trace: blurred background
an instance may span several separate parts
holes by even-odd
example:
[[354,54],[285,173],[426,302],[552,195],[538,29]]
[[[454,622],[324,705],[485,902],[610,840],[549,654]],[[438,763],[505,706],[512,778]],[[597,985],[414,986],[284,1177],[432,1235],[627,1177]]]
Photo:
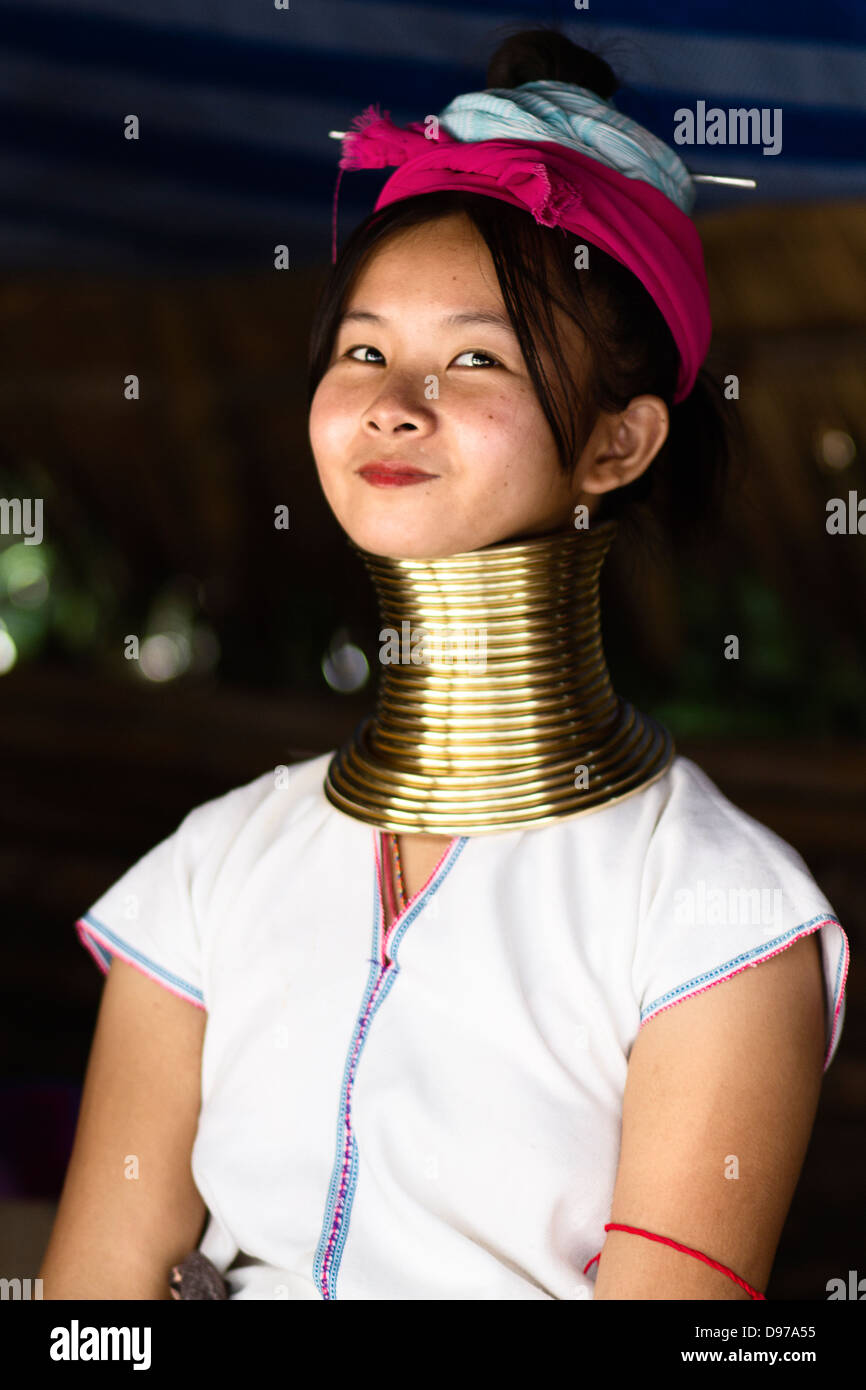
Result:
[[[852,945],[845,1033],[825,1082],[812,1143],[767,1296],[824,1299],[826,1281],[863,1262],[865,1046],[860,949],[866,939],[866,542],[856,527],[856,501],[866,495],[866,8],[858,3],[610,1],[579,13],[572,4],[291,0],[290,7],[190,0],[31,0],[0,6],[0,313],[0,498],[43,498],[44,538],[40,546],[0,533],[0,900],[5,966],[0,984],[0,1275],[35,1276],[69,1153],[103,976],[75,936],[74,919],[194,806],[281,764],[336,748],[373,703],[378,624],[371,586],[321,496],[307,437],[305,370],[310,316],[328,268],[339,143],[327,137],[374,101],[401,124],[440,111],[457,92],[482,88],[488,56],[508,32],[547,22],[602,53],[625,82],[616,104],[670,142],[677,108],[716,104],[783,109],[783,150],[774,157],[748,146],[683,149],[690,170],[757,179],[757,189],[702,185],[695,211],[705,247],[715,324],[710,369],[740,377],[743,457],[713,544],[646,557],[613,549],[603,575],[605,645],[617,690],[670,725],[681,752],[695,759],[731,799],[797,847],[836,909]],[[388,171],[345,174],[340,187],[339,240],[369,211]],[[855,494],[852,532],[827,533],[827,500]],[[740,661],[722,659],[726,634],[740,635]],[[123,138],[128,115],[139,116],[140,139]],[[288,246],[289,268],[274,269],[275,246]],[[124,397],[129,374],[140,378],[140,399]],[[131,634],[139,636],[140,660],[123,655]],[[276,507],[289,508],[289,528],[274,528]]]

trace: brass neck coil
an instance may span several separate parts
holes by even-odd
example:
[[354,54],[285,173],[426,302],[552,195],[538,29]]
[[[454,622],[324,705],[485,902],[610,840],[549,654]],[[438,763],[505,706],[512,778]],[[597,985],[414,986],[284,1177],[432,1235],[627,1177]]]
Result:
[[376,713],[364,720],[330,762],[324,791],[334,806],[357,819],[393,832],[468,835],[525,828],[593,811],[633,794],[665,773],[676,752],[669,731],[616,695],[606,666],[600,630],[599,574],[618,527],[613,519],[585,530],[570,529],[433,560],[397,559],[373,555],[357,547],[377,590],[384,640]]

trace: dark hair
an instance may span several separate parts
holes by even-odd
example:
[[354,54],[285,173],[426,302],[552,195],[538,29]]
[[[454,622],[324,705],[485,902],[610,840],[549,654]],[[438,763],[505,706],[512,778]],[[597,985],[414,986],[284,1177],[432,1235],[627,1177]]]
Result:
[[[534,388],[555,439],[563,473],[572,473],[600,411],[620,412],[636,394],[660,396],[670,411],[669,437],[649,467],[632,483],[602,495],[597,520],[616,516],[635,539],[656,541],[636,519],[638,511],[652,524],[659,515],[676,540],[690,538],[716,516],[730,458],[730,409],[716,380],[702,367],[687,399],[674,406],[679,357],[673,337],[651,296],[631,271],[591,244],[588,268],[575,275],[573,235],[561,228],[540,226],[524,209],[469,191],[431,192],[396,202],[371,215],[350,234],[321,293],[312,325],[309,362],[308,406],[329,363],[338,324],[351,285],[372,249],[393,233],[461,211],[471,219],[490,251],[506,308],[515,329]],[[620,85],[606,61],[552,29],[538,28],[513,34],[498,47],[488,65],[486,87],[508,88],[542,78],[576,83],[607,99]],[[550,305],[555,303],[576,322],[588,341],[589,362],[583,382],[577,380],[562,351]],[[537,347],[547,349],[559,390],[552,391]]]

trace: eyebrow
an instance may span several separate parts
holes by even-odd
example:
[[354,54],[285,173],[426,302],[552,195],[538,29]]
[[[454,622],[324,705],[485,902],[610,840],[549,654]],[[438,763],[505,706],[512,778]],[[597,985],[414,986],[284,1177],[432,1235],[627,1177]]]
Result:
[[[461,326],[469,324],[480,324],[499,328],[516,337],[512,323],[506,315],[494,310],[472,309],[444,316],[440,322],[445,326]],[[388,321],[381,316],[362,309],[354,309],[343,314],[340,320],[340,325],[347,322],[368,322],[383,325]]]

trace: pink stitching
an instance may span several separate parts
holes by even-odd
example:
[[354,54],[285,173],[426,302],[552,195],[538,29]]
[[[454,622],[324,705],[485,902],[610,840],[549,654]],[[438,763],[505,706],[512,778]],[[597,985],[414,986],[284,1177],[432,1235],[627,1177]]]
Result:
[[836,925],[842,934],[844,949],[844,970],[838,1000],[835,1007],[833,1022],[829,1044],[824,1059],[823,1072],[827,1069],[835,1040],[839,1014],[841,1010],[848,973],[849,957],[849,947],[847,935],[841,925],[835,917],[828,917],[796,936],[767,955],[758,958],[722,977],[686,994],[657,1010],[646,1018],[639,1026],[638,1033],[650,1021],[669,1009],[737,975],[745,970],[772,958],[790,947],[797,941],[812,934],[827,925]]
[[111,943],[99,932],[80,918],[75,925],[79,938],[91,955],[104,975],[108,975],[110,966],[106,966],[88,938],[91,935],[103,944],[110,954],[119,956],[125,962],[148,978],[159,984],[176,997],[207,1013],[205,1005],[174,988],[160,976],[150,972],[137,962],[127,957],[124,953]]
[[351,1156],[351,1097],[356,1062],[373,1005],[390,968],[390,964],[384,967],[371,994],[358,1031],[347,1082],[344,1109],[344,1118],[346,1133],[343,1163],[338,1191],[338,1197],[328,1241],[323,1259],[322,1274],[322,1285],[324,1297],[328,1297],[327,1291],[328,1271],[335,1243],[342,1223],[347,1185],[347,1173]]
[[[399,926],[403,918],[413,905],[427,890],[435,879],[447,857],[460,837],[456,836],[451,838],[441,857],[423,885],[408,901],[405,907],[392,922],[390,931],[386,932],[384,906],[381,893],[379,895],[379,910],[378,931],[383,968],[386,964],[385,949],[389,941],[393,937],[395,928]],[[377,884],[382,882],[382,874],[379,858],[377,836],[383,833],[374,827],[373,834]]]
[[[392,923],[390,933],[386,935],[384,904],[379,892],[379,913],[377,926],[381,958],[380,973],[361,1019],[349,1070],[343,1110],[346,1135],[342,1167],[336,1205],[322,1266],[322,1294],[327,1298],[328,1271],[336,1241],[343,1219],[347,1186],[347,1174],[351,1159],[351,1095],[353,1090],[355,1065],[373,1007],[389,970],[394,969],[394,962],[385,957],[385,948],[395,929],[414,903],[431,885],[459,837],[453,837],[424,885],[409,901]],[[383,832],[373,827],[373,838],[377,885],[382,883],[382,875],[379,854],[379,838]]]

